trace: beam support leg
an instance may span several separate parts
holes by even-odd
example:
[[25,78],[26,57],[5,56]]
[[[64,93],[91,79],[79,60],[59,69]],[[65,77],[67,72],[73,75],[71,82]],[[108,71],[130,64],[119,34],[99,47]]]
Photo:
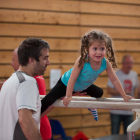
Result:
[[135,133],[140,127],[140,113],[138,112],[136,112],[136,120],[129,125],[127,129],[127,140],[135,140]]
[[135,140],[135,132],[127,132],[127,140]]

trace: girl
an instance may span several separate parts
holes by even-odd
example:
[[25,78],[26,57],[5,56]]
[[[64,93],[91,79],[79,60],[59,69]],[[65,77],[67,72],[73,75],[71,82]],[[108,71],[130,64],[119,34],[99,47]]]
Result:
[[[106,70],[109,77],[115,87],[124,99],[126,101],[133,98],[133,97],[126,95],[123,89],[121,84],[118,79],[113,69],[117,67],[117,66],[112,45],[112,41],[110,37],[106,34],[102,32],[97,30],[93,30],[82,37],[81,44],[81,56],[77,59],[73,68],[72,68],[63,75],[54,87],[42,100],[42,106],[43,106],[41,110],[43,116],[47,113],[52,109],[52,107],[48,107],[58,99],[64,96],[65,96],[63,103],[66,107],[68,105],[72,98],[72,94],[76,92],[85,92],[92,97],[99,98],[103,95],[103,90],[100,88],[94,85],[93,84],[99,75],[105,70]],[[90,110],[96,121],[98,120],[97,111],[96,109],[92,108],[88,109]],[[105,55],[106,53],[107,58],[106,60]]]

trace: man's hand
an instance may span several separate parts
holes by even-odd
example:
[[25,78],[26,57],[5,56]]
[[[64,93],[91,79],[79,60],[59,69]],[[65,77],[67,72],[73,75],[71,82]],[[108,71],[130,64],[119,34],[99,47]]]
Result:
[[74,96],[86,96],[87,94],[88,93],[84,92],[79,93],[81,92],[77,92],[72,95]]
[[126,95],[130,95],[132,93],[128,90],[125,90]]
[[[81,92],[77,92],[72,95],[74,96],[87,96],[87,94],[88,93],[84,92],[79,93]],[[62,101],[65,97],[66,96],[60,98]]]

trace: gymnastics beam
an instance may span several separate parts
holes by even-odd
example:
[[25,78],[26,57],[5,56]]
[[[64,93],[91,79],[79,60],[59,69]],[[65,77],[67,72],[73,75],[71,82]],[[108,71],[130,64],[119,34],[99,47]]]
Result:
[[[67,107],[68,107],[75,108],[93,108],[100,109],[117,110],[125,110],[132,111],[136,112],[136,120],[130,124],[127,128],[128,136],[130,139],[128,140],[133,140],[134,138],[134,132],[136,132],[140,127],[140,99],[131,99],[127,102],[123,101],[125,100],[121,98],[101,98],[85,97],[80,97],[72,96],[72,100],[71,101],[68,105]],[[55,107],[66,107],[63,104],[63,100],[59,100],[61,99],[57,100],[50,106]],[[42,99],[46,96],[44,95],[40,95],[40,98]]]
[[[118,102],[125,102],[123,98],[100,98],[88,97],[74,96],[72,96],[72,100],[78,100],[91,101],[107,101],[108,102],[113,101],[114,102],[115,101],[116,102],[120,101]],[[131,99],[127,102],[135,102],[140,103],[140,99]],[[47,95],[40,95],[40,99],[42,99]]]
[[[116,110],[125,110],[137,112],[140,112],[140,99],[131,99],[127,102],[126,103],[123,99],[119,98],[101,98],[85,97],[78,97],[72,96],[72,100],[68,105],[67,107],[76,108],[94,108],[99,109]],[[56,102],[51,105],[51,106],[56,107],[66,107],[63,104],[63,100],[57,100]],[[41,98],[41,99],[45,96],[40,96]]]

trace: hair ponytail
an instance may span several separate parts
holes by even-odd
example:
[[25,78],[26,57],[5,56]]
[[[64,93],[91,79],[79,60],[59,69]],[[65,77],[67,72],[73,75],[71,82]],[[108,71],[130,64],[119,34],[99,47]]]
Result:
[[108,39],[106,47],[107,51],[106,52],[107,57],[109,61],[110,62],[111,62],[113,68],[117,68],[118,67],[116,61],[114,52],[112,44],[112,41],[110,37],[108,35]]

